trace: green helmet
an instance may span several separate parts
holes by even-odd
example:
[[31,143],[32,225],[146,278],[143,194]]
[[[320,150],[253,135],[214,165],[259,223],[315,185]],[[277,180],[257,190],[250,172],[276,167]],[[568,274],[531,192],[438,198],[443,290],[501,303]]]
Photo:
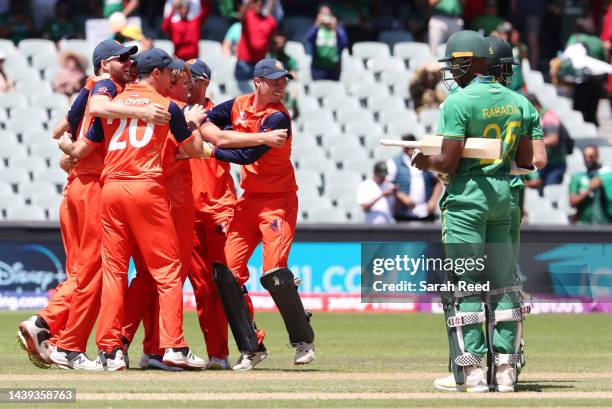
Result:
[[496,77],[502,75],[506,76],[512,74],[512,65],[518,65],[518,63],[514,57],[512,47],[508,42],[493,36],[490,36],[485,38],[489,45],[493,50],[493,55],[489,61],[489,72]]
[[446,62],[450,61],[454,58],[466,57],[481,58],[491,58],[493,55],[493,49],[489,47],[489,45],[482,35],[477,32],[469,30],[464,30],[455,33],[450,37],[446,44],[445,57],[439,60],[441,62]]

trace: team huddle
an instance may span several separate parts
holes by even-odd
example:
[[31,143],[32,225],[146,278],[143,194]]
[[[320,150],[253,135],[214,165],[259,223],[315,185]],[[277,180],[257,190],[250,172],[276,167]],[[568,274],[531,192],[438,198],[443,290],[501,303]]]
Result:
[[[240,352],[233,370],[249,370],[267,357],[263,331],[255,326],[253,307],[245,286],[249,276],[247,263],[257,245],[262,242],[264,272],[260,281],[271,295],[285,323],[291,344],[296,348],[294,364],[308,364],[314,360],[314,333],[297,290],[298,283],[287,266],[297,218],[297,188],[291,159],[291,118],[281,101],[290,75],[279,61],[265,58],[256,65],[254,74],[255,92],[215,105],[205,96],[212,70],[199,58],[185,62],[173,58],[161,49],[152,48],[135,56],[138,47],[126,47],[111,39],[97,45],[92,55],[96,76],[90,79],[74,101],[64,121],[57,125],[53,135],[64,154],[60,164],[69,176],[60,210],[60,224],[66,255],[66,280],[57,287],[47,307],[19,325],[17,339],[34,365],[45,368],[53,364],[65,369],[120,371],[129,366],[128,349],[142,320],[145,333],[139,367],[178,371],[185,369],[229,369],[228,323]],[[182,286],[188,277],[194,289],[199,323],[207,346],[208,361],[194,355],[184,340]],[[229,163],[241,164],[243,195],[237,200]],[[88,340],[97,319],[95,341],[100,354],[93,360],[85,354]],[[133,260],[138,274],[128,285],[129,259]]]

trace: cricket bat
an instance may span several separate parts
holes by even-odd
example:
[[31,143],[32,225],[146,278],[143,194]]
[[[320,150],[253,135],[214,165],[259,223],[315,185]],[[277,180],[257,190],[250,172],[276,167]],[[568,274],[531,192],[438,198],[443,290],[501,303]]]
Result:
[[[467,138],[462,153],[462,158],[488,159],[492,160],[501,159],[501,139],[479,138]],[[420,149],[424,155],[429,156],[437,155],[441,153],[441,147],[443,139],[442,135],[427,135],[420,141],[407,141],[388,139],[383,139],[379,142],[384,146],[398,146],[408,148]]]

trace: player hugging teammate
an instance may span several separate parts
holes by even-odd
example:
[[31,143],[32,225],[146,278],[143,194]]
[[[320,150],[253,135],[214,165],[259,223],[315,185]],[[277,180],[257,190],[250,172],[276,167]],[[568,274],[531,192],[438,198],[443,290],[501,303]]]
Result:
[[[18,340],[34,364],[42,368],[54,364],[66,369],[119,371],[129,366],[127,351],[141,319],[144,323],[145,337],[140,367],[173,370],[192,368],[229,369],[227,337],[228,320],[241,354],[234,369],[248,370],[268,356],[263,343],[263,332],[254,325],[252,307],[244,286],[248,275],[247,262],[258,242],[264,241],[264,273],[261,283],[269,290],[285,321],[291,343],[296,347],[295,364],[307,364],[314,359],[314,335],[287,263],[297,217],[297,188],[290,156],[292,138],[290,116],[280,101],[290,76],[280,62],[270,59],[261,61],[255,69],[255,93],[225,102],[214,108],[205,94],[212,73],[202,60],[179,61],[159,49],[147,50],[134,59],[137,50],[107,39],[95,48],[93,58],[97,77],[91,78],[54,134],[64,154],[61,165],[69,174],[60,220],[67,257],[67,280],[59,286],[47,307],[19,325]],[[199,320],[209,355],[208,363],[192,354],[183,337],[182,287],[187,276],[193,285]],[[244,196],[237,201],[228,162],[242,164]],[[85,354],[88,338],[98,316],[96,343],[100,352],[95,360]],[[127,274],[130,258],[134,258],[137,274],[128,289]]]
[[[447,42],[445,57],[441,60],[449,65],[442,70],[450,72],[457,88],[453,90],[441,108],[438,133],[443,136],[441,154],[429,158],[420,154],[414,157],[413,164],[420,169],[431,169],[448,175],[446,192],[441,200],[442,220],[442,239],[448,257],[478,258],[487,253],[488,263],[483,275],[463,274],[460,279],[475,283],[490,282],[491,289],[486,292],[455,292],[442,294],[450,350],[449,365],[452,375],[435,380],[434,385],[437,389],[451,391],[486,392],[491,389],[501,392],[514,392],[519,368],[524,364],[522,326],[523,315],[530,309],[521,305],[521,287],[516,278],[520,217],[517,181],[511,181],[511,169],[530,169],[546,165],[546,158],[538,141],[542,137],[538,115],[522,95],[505,88],[505,81],[513,63],[511,49],[508,56],[504,42],[493,39],[488,41],[476,32],[466,30],[454,34]],[[461,154],[466,139],[471,137],[497,138],[502,140],[501,160],[465,159]],[[483,369],[483,356],[487,355],[488,378]],[[455,273],[446,278],[452,282],[459,278]],[[481,324],[486,325],[486,336]]]

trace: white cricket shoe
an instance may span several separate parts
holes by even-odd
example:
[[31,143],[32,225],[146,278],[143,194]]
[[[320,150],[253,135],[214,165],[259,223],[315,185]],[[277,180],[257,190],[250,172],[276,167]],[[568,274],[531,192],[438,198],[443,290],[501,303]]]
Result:
[[516,378],[516,374],[515,370],[513,366],[508,364],[504,364],[499,366],[495,368],[495,387],[498,392],[506,393],[515,391]]
[[17,341],[28,354],[33,364],[42,368],[48,368],[51,363],[49,356],[50,352],[48,341],[51,337],[50,331],[43,325],[44,320],[36,315],[35,315],[19,324],[19,331],[17,335]]
[[233,370],[240,371],[246,371],[251,370],[258,364],[267,358],[268,353],[262,343],[260,346],[260,350],[255,352],[241,351],[241,354],[236,363],[232,368]]
[[92,360],[84,353],[64,350],[60,348],[55,348],[51,353],[50,358],[60,369],[70,369],[90,371],[103,371],[104,367],[100,359]]
[[230,365],[229,361],[227,357],[224,359],[218,357],[212,356],[206,365],[205,369],[208,370],[228,370],[230,369]]
[[168,371],[182,371],[183,368],[172,366],[166,365],[163,361],[163,357],[160,355],[148,355],[144,353],[141,356],[139,365],[143,369],[156,369]]
[[478,366],[464,366],[465,378],[465,383],[461,385],[457,384],[453,375],[452,374],[446,377],[436,379],[434,382],[434,387],[439,390],[448,391],[483,393],[489,392],[489,388],[486,381],[484,372],[482,368]]
[[314,343],[298,342],[300,343],[295,344],[296,351],[294,361],[294,365],[304,365],[309,363],[315,360],[315,355],[314,351],[315,351]]
[[183,348],[166,348],[162,361],[166,365],[189,369],[201,369],[205,367],[206,363],[204,360],[194,355],[188,347]]
[[125,361],[125,357],[122,349],[118,347],[118,348],[114,349],[112,353],[102,352],[103,358],[104,363],[107,371],[122,371],[126,369],[127,365]]

